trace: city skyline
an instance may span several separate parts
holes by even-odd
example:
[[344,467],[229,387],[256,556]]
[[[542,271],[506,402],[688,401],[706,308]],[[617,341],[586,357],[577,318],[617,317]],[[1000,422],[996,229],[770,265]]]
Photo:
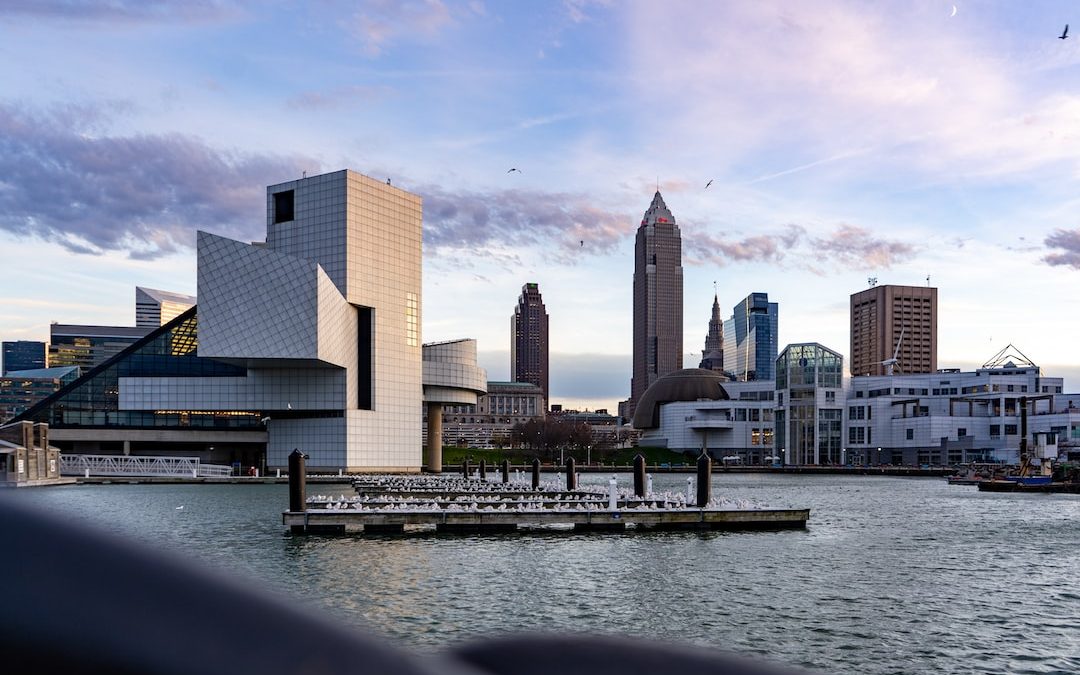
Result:
[[462,2],[281,4],[270,11],[225,0],[210,2],[21,3],[0,8],[0,46],[11,64],[0,100],[0,214],[0,242],[9,274],[0,311],[0,341],[48,340],[49,323],[135,326],[130,297],[136,285],[195,294],[195,230],[204,229],[245,241],[261,238],[264,185],[348,167],[424,197],[423,342],[473,337],[491,380],[510,380],[506,308],[524,282],[540,283],[551,318],[551,403],[614,410],[631,378],[633,242],[642,207],[658,188],[679,219],[684,251],[683,365],[697,363],[715,289],[725,311],[750,292],[765,291],[784,313],[778,344],[817,342],[849,358],[849,298],[869,282],[939,288],[938,367],[973,369],[1011,342],[1047,371],[1066,377],[1066,390],[1080,388],[1080,363],[1067,340],[1080,326],[1077,302],[1067,290],[1080,278],[1080,93],[1080,41],[1056,39],[1076,8],[1067,2],[997,3],[922,2],[888,7],[855,2],[718,4],[569,2],[544,4]]

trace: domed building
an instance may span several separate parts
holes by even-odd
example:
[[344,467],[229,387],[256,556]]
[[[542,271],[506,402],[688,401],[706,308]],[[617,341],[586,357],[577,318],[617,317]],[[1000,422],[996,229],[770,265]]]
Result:
[[772,462],[774,382],[770,381],[732,382],[719,372],[696,368],[675,371],[661,377],[648,388],[639,401],[633,419],[633,426],[642,431],[639,446],[667,448],[675,452],[700,453],[704,447],[717,462],[762,464]]

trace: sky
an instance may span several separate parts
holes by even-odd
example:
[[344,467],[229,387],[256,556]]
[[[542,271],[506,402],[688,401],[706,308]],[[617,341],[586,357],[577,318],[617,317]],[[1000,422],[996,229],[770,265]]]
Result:
[[[816,342],[848,355],[849,297],[875,278],[882,284],[932,285],[939,289],[939,367],[974,369],[1010,343],[1072,391],[1080,387],[1080,220],[1080,5],[1070,1],[1002,1],[806,2],[387,0],[306,2],[203,0],[5,0],[0,5],[0,253],[5,273],[0,298],[0,339],[47,340],[49,322],[133,325],[135,285],[196,294],[195,233],[199,229],[250,242],[265,236],[265,185],[349,167],[424,197],[423,340],[474,338],[490,380],[510,379],[510,317],[524,283],[538,283],[550,317],[551,402],[582,409],[613,408],[629,394],[632,345],[632,283],[634,233],[658,186],[683,233],[685,367],[700,361],[715,291],[725,315],[750,292],[766,292],[779,306],[779,343]],[[1057,39],[1070,21],[1078,34]]]

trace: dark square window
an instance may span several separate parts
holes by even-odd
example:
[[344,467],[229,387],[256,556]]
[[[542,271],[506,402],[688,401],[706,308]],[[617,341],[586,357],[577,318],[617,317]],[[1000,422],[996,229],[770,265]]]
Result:
[[294,220],[294,190],[282,191],[274,194],[274,223],[280,223]]

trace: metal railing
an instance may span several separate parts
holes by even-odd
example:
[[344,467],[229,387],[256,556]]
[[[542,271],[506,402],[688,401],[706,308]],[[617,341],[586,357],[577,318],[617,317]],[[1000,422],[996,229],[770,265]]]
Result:
[[198,457],[104,455],[61,454],[60,471],[61,475],[96,476],[163,477],[183,477],[187,478],[224,477],[232,475],[232,467],[222,465],[202,464]]

